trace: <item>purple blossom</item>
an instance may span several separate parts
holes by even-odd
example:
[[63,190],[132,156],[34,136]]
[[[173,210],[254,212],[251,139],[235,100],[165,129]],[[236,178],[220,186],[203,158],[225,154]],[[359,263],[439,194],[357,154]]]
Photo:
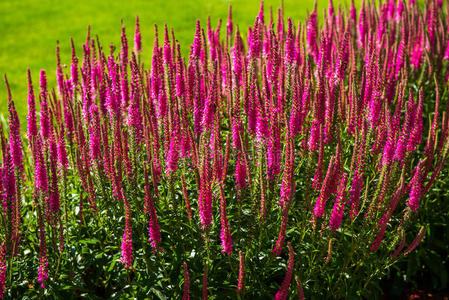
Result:
[[315,58],[317,49],[316,50],[317,26],[317,15],[316,6],[314,10],[311,14],[308,19],[307,26],[307,36],[306,40],[307,44],[307,48],[308,52],[312,54]]
[[179,147],[178,140],[176,132],[174,132],[174,133],[170,139],[170,144],[167,156],[167,174],[170,174],[175,173],[178,167],[179,153]]
[[0,298],[2,298],[4,297],[5,287],[6,276],[7,266],[6,249],[6,245],[3,241],[0,247]]
[[233,249],[232,248],[232,239],[228,222],[226,206],[226,201],[224,192],[223,187],[224,186],[220,185],[220,198],[221,196],[220,205],[221,227],[220,237],[221,241],[222,253],[226,253],[226,254],[230,255]]
[[28,113],[27,118],[28,122],[27,133],[30,140],[37,135],[36,114],[35,103],[35,99],[33,87],[32,82],[30,69],[27,70],[28,82]]
[[318,148],[320,137],[320,125],[318,120],[316,119],[315,118],[312,122],[312,125],[310,130],[310,134],[308,142],[308,147],[310,151],[316,151]]
[[314,209],[314,214],[317,218],[323,216],[325,210],[325,206],[326,202],[330,196],[329,191],[330,186],[329,185],[332,179],[333,173],[334,161],[334,157],[332,157],[329,163],[329,165],[327,171],[326,176],[323,183],[317,200]]
[[45,256],[41,256],[39,260],[38,277],[38,281],[40,284],[41,288],[45,288],[46,286],[46,282],[48,278],[48,260],[46,254]]
[[346,201],[346,193],[347,173],[344,173],[340,179],[340,183],[338,189],[337,196],[329,222],[329,228],[335,231],[339,229],[341,225],[343,217],[344,209]]
[[98,108],[94,103],[90,108],[90,114],[89,112],[92,122],[92,123],[89,129],[90,135],[90,155],[92,160],[94,160],[98,159],[101,155],[101,151],[100,130],[100,122]]
[[50,119],[48,106],[47,99],[48,96],[47,87],[46,73],[45,70],[41,70],[40,75],[40,89],[41,87],[40,95],[40,104],[41,108],[40,117],[41,133],[44,140],[48,140],[50,133]]
[[296,56],[295,49],[295,38],[293,32],[293,25],[291,20],[289,17],[288,22],[288,26],[287,39],[285,45],[285,62],[287,66],[291,67]]
[[209,174],[209,170],[205,166],[200,180],[199,201],[198,199],[200,214],[200,219],[203,229],[210,226],[212,222],[212,200],[211,183],[211,179]]

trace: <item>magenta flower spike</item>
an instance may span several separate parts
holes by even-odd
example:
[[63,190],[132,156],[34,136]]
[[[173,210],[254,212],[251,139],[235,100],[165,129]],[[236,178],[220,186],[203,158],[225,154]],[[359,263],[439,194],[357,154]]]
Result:
[[[210,226],[212,222],[212,202],[211,181],[208,166],[204,163],[200,181],[199,199],[198,202],[200,215],[200,219],[203,229]],[[208,162],[208,159],[205,161]]]
[[354,25],[357,21],[357,11],[354,4],[354,0],[351,0],[350,14],[351,20],[353,23]]
[[416,110],[414,121],[414,125],[411,125],[411,130],[408,141],[407,146],[407,152],[410,152],[415,150],[417,146],[421,143],[422,138],[423,124],[423,92],[422,87],[419,92],[418,102],[418,106]]
[[[177,46],[177,51],[178,55],[176,61],[176,96],[181,98],[185,97],[187,92],[186,89],[186,81],[184,73],[184,61],[181,55],[180,45],[178,43]],[[183,102],[184,107],[183,108],[183,109],[187,109],[187,103]]]
[[259,103],[256,108],[256,133],[257,139],[261,141],[266,139],[269,138],[268,120],[267,119],[266,113],[263,106]]
[[366,37],[368,30],[367,17],[366,8],[364,0],[362,0],[362,2],[359,15],[358,30],[358,43],[361,47],[365,47]]
[[231,39],[233,31],[233,27],[232,12],[232,5],[229,5],[228,15],[227,24],[226,29],[227,27],[227,38],[230,39]]
[[307,45],[307,50],[315,59],[316,61],[317,49],[316,41],[317,35],[317,13],[316,4],[315,2],[315,7],[313,12],[310,15],[308,19],[307,26],[307,35],[306,39]]
[[259,19],[262,24],[265,24],[264,11],[264,3],[262,0],[260,3],[260,7],[259,11],[258,16]]
[[75,48],[74,43],[72,37],[71,39],[71,69],[70,67],[71,73],[71,82],[74,88],[75,89],[79,82],[78,62],[78,58],[76,56]]
[[295,185],[293,181],[294,166],[294,162],[295,156],[293,144],[290,139],[288,142],[285,157],[285,165],[283,177],[281,186],[280,197],[278,204],[282,207],[289,205],[291,201],[292,195],[294,193]]
[[22,173],[24,169],[23,162],[23,154],[22,149],[20,127],[20,123],[19,119],[12,96],[8,81],[5,74],[4,79],[8,96],[8,108],[9,114],[8,118],[9,130],[9,147],[13,165],[14,165],[16,171]]
[[9,209],[14,212],[15,208],[15,201],[13,200],[16,196],[16,180],[14,167],[10,153],[7,149],[5,160],[3,164],[3,176],[1,179],[3,180],[4,190],[3,189],[4,202],[2,205],[6,211]]
[[196,27],[194,39],[193,44],[193,50],[192,54],[194,59],[199,59],[201,54],[202,44],[201,28],[199,19],[196,22]]
[[243,63],[241,55],[241,48],[243,47],[242,42],[239,31],[239,28],[237,27],[235,35],[235,40],[234,45],[231,50],[232,54],[232,65],[235,76],[235,83],[236,85],[240,85],[242,78],[243,67]]
[[164,27],[164,39],[163,54],[164,62],[168,70],[169,73],[173,63],[172,51],[171,44],[169,36],[167,24],[165,24]]
[[401,182],[399,186],[396,190],[391,200],[390,205],[388,209],[385,213],[383,217],[379,220],[378,225],[379,230],[377,235],[375,239],[369,249],[373,252],[377,250],[379,248],[382,241],[384,237],[387,227],[389,221],[399,201],[405,190],[405,186],[403,182]]
[[42,143],[43,143],[40,137],[37,140],[36,145],[34,149],[34,154],[33,154],[35,166],[35,182],[37,190],[41,192],[46,193],[48,190],[48,180],[46,164],[45,159],[43,154],[44,150]]
[[59,135],[57,147],[57,151],[58,161],[61,166],[66,170],[67,169],[69,165],[69,161],[68,160],[66,146],[64,134],[64,127],[62,127]]
[[221,228],[220,237],[221,241],[222,253],[225,253],[229,255],[232,253],[232,240],[231,233],[228,221],[226,204],[226,200],[223,187],[224,186],[220,185],[220,208],[221,224]]
[[384,147],[383,151],[382,160],[382,166],[386,166],[390,164],[391,164],[395,150],[395,146],[394,133],[392,129],[388,127],[388,131],[387,140]]
[[404,4],[403,0],[398,0],[396,12],[396,22],[398,22],[399,23],[402,18],[403,13],[405,8],[405,4]]
[[406,47],[404,38],[403,36],[399,43],[397,56],[396,63],[396,69],[395,73],[396,79],[398,79],[400,71],[401,71],[404,65]]
[[121,39],[120,58],[120,62],[121,70],[123,74],[123,76],[126,72],[128,64],[128,42],[126,34],[125,26],[123,25],[122,24],[121,33]]
[[276,179],[277,174],[278,176],[280,172],[281,156],[281,150],[280,135],[278,127],[277,122],[271,127],[271,134],[268,142],[267,153],[268,165],[267,170],[267,174],[270,180]]
[[352,220],[357,216],[359,207],[360,199],[361,194],[363,186],[363,177],[358,168],[355,172],[354,174],[351,186],[352,186],[351,190],[349,192],[350,195],[349,202],[351,204],[350,213],[350,219]]
[[204,107],[205,92],[204,80],[200,76],[199,82],[197,82],[194,101],[194,111],[193,109],[194,118],[193,123],[194,121],[194,131],[197,137],[202,133],[203,129],[202,123],[204,111]]
[[[56,50],[57,61],[56,76],[59,94],[62,96],[64,91],[64,75],[61,67],[60,60],[60,49],[59,45],[57,45]],[[46,85],[47,83],[45,81],[45,91],[46,89]]]
[[92,160],[96,160],[97,159],[101,156],[100,133],[100,122],[98,109],[97,105],[94,104],[90,106],[90,110],[89,114],[92,121],[90,128],[89,127],[90,137],[89,141],[90,143],[90,155]]
[[126,195],[123,194],[123,191],[120,191],[122,197],[125,204],[125,228],[124,233],[122,237],[121,252],[121,261],[123,265],[124,265],[126,269],[132,269],[133,259],[132,233],[131,222],[131,213]]
[[218,89],[217,84],[217,74],[215,70],[214,73],[211,85],[211,89],[205,101],[204,106],[204,111],[202,115],[202,125],[204,129],[205,130],[209,130],[212,128],[215,116],[216,106],[216,100],[218,91],[216,90]]
[[344,210],[346,202],[346,189],[347,177],[348,177],[347,173],[344,173],[340,179],[340,183],[338,189],[337,196],[329,222],[329,228],[335,231],[339,229],[341,225],[343,217]]
[[41,288],[45,288],[46,286],[46,282],[48,278],[48,260],[46,255],[41,257],[40,257],[39,261],[38,276],[38,281],[40,284]]
[[179,153],[179,147],[178,138],[176,132],[173,132],[170,139],[170,144],[167,155],[167,169],[166,171],[168,175],[172,174],[173,173],[178,169]]
[[140,28],[139,16],[137,14],[136,16],[136,20],[134,40],[134,48],[135,52],[140,53],[142,50],[142,42]]
[[387,16],[388,20],[394,19],[396,10],[396,0],[389,0],[388,5],[388,11]]
[[134,136],[134,141],[133,141],[136,145],[140,143],[143,138],[143,121],[141,111],[141,107],[140,103],[141,99],[140,88],[139,75],[139,71],[137,63],[136,58],[133,53],[133,57],[131,63],[132,76],[131,81],[131,103],[128,109],[128,124],[130,128],[132,128]]
[[288,243],[289,257],[287,268],[287,271],[283,281],[280,288],[276,294],[274,298],[276,300],[283,300],[287,299],[290,283],[293,274],[294,266],[294,254],[292,246],[290,242]]
[[381,8],[380,11],[379,19],[377,29],[377,42],[378,48],[381,48],[383,44],[384,39],[384,35],[386,31],[387,23],[387,14],[388,8],[387,3],[384,3]]
[[261,53],[261,35],[260,31],[261,31],[260,27],[262,26],[258,16],[256,18],[250,37],[248,45],[249,45],[248,57],[252,60],[255,60],[259,58]]
[[289,210],[288,206],[284,208],[282,208],[282,213],[283,213],[282,217],[282,221],[279,233],[274,247],[272,251],[272,256],[279,256],[282,251],[283,245],[285,241],[286,236],[286,232],[288,220],[288,216]]
[[318,149],[320,138],[321,140],[321,136],[320,131],[321,133],[319,121],[316,119],[315,118],[312,122],[311,131],[310,129],[310,134],[308,142],[308,149],[311,151],[315,151]]
[[291,68],[295,59],[296,55],[295,50],[296,52],[295,45],[295,39],[293,31],[293,25],[291,20],[289,17],[288,21],[288,25],[287,38],[285,44],[285,64],[290,68]]
[[429,9],[428,10],[427,22],[428,38],[428,48],[433,51],[435,45],[434,43],[438,20],[437,19],[437,10],[435,7],[435,2],[432,2]]
[[332,19],[334,16],[335,11],[334,10],[334,5],[332,0],[329,0],[328,5],[328,16]]
[[149,241],[152,247],[154,252],[160,251],[159,244],[160,246],[161,240],[160,231],[156,212],[152,198],[148,190],[148,202],[149,206],[148,210],[149,216],[149,222],[148,226],[149,234]]
[[345,31],[343,39],[339,47],[337,60],[335,64],[334,80],[342,81],[344,78],[347,64],[348,64],[349,55],[348,51],[349,43],[349,32]]
[[30,69],[27,70],[28,82],[28,114],[27,118],[28,122],[27,133],[28,137],[30,140],[37,135],[36,114],[35,103],[35,99]]
[[58,212],[60,208],[60,200],[58,183],[57,160],[57,148],[54,134],[52,134],[49,141],[50,157],[51,182],[49,191],[49,195],[50,213],[53,214]]
[[419,207],[420,201],[421,195],[422,197],[423,185],[423,181],[425,174],[423,174],[423,170],[422,169],[423,165],[423,161],[420,161],[415,169],[415,172],[411,182],[411,187],[409,196],[409,200],[407,202],[407,206],[409,206],[412,211],[417,212]]
[[41,108],[40,117],[41,133],[44,140],[46,140],[49,138],[50,130],[50,120],[47,99],[48,95],[47,88],[47,83],[46,74],[45,70],[41,70],[40,73],[40,104]]
[[323,216],[325,208],[326,201],[327,201],[330,195],[329,194],[329,185],[332,179],[334,166],[334,161],[335,159],[336,158],[332,157],[329,163],[329,165],[327,171],[326,176],[323,182],[320,193],[316,202],[314,209],[314,216],[318,218]]

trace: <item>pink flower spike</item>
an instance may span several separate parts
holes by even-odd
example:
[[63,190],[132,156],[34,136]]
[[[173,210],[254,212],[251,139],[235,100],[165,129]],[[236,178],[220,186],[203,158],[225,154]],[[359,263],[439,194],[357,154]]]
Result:
[[346,199],[346,185],[348,176],[347,173],[344,173],[340,181],[340,183],[337,194],[337,198],[335,203],[333,209],[331,217],[329,221],[329,228],[335,231],[339,229],[341,225],[343,217],[344,210]]
[[140,28],[139,17],[140,16],[136,15],[136,24],[134,40],[134,50],[138,53],[140,53],[142,50],[142,45]]
[[334,165],[334,157],[332,157],[329,163],[329,165],[327,171],[326,176],[322,185],[321,190],[315,205],[314,210],[314,215],[318,218],[323,216],[325,210],[325,206],[326,202],[329,197],[329,185],[332,180]]
[[276,294],[274,299],[277,300],[283,300],[287,299],[290,284],[293,272],[294,266],[294,254],[292,246],[290,242],[288,243],[289,257],[287,268],[287,271],[283,281],[280,288]]
[[28,128],[27,126],[28,132],[28,137],[30,140],[37,135],[36,114],[35,103],[35,99],[30,69],[27,70],[28,82],[28,114],[27,118],[28,122]]
[[407,203],[407,207],[408,205],[412,211],[417,212],[419,207],[420,197],[422,196],[423,186],[423,182],[424,176],[422,168],[423,166],[423,161],[420,161],[417,166],[415,170],[415,173],[412,179],[411,183],[411,187],[409,197],[409,199]]
[[7,268],[6,249],[6,245],[3,241],[0,247],[0,298],[3,298],[4,296],[5,288],[6,274]]

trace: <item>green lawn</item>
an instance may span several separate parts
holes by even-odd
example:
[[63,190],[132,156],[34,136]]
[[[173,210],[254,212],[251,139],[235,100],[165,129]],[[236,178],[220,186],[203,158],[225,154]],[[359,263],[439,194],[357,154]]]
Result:
[[[253,21],[259,10],[259,0],[232,1],[214,0],[179,1],[171,0],[156,0],[148,1],[140,0],[110,1],[80,0],[74,1],[38,0],[2,0],[0,4],[0,73],[8,76],[19,115],[24,121],[26,113],[26,98],[27,92],[26,69],[31,68],[34,83],[37,87],[38,74],[41,69],[46,69],[48,73],[49,87],[55,87],[55,48],[58,40],[61,47],[62,63],[70,63],[70,37],[73,37],[80,55],[80,46],[85,40],[87,25],[91,25],[92,33],[99,36],[101,42],[105,48],[111,43],[118,44],[120,36],[121,20],[125,23],[132,46],[135,15],[140,15],[144,62],[147,64],[151,62],[150,56],[153,42],[153,24],[160,26],[166,23],[173,28],[185,55],[192,41],[196,18],[206,25],[207,15],[211,16],[212,24],[216,25],[220,17],[225,23],[230,3],[233,7],[234,24],[238,24],[244,33]],[[288,1],[284,2],[286,17],[291,17],[295,22],[304,20],[313,7],[313,0]],[[0,115],[7,113],[7,97],[3,79],[0,83]],[[265,1],[266,19],[269,15],[269,7],[273,6],[275,12],[281,1]],[[319,0],[319,9],[327,8],[327,0]]]

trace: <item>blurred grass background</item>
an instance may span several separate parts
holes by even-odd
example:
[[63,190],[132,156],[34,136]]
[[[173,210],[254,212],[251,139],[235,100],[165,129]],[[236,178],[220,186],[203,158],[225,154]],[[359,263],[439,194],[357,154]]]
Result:
[[[26,112],[27,83],[26,74],[27,67],[31,69],[33,81],[36,88],[40,69],[47,69],[49,88],[55,87],[55,71],[56,61],[55,50],[58,40],[61,48],[61,63],[70,65],[70,37],[73,37],[77,50],[77,56],[81,57],[81,46],[85,41],[87,26],[91,26],[92,36],[98,35],[103,48],[107,51],[109,44],[119,45],[122,19],[126,26],[131,48],[133,43],[135,16],[139,14],[142,34],[143,60],[147,67],[151,62],[151,56],[154,34],[154,23],[161,27],[165,23],[174,29],[177,38],[180,42],[182,53],[186,56],[194,35],[196,18],[205,26],[209,15],[214,27],[221,18],[226,25],[229,4],[233,7],[234,24],[239,25],[242,33],[246,33],[248,26],[252,24],[259,10],[260,0],[231,1],[227,0],[198,0],[194,1],[156,0],[97,1],[93,0],[62,1],[52,0],[1,0],[0,5],[0,75],[7,75],[20,118],[24,123]],[[303,22],[313,8],[314,0],[284,0],[285,17],[290,17],[296,22]],[[0,114],[7,118],[7,97],[3,77],[0,83]],[[265,0],[265,14],[268,19],[270,6],[272,6],[274,14],[281,5],[281,0]],[[328,6],[328,0],[318,0],[319,14]],[[334,0],[335,4],[349,5],[350,1]]]

